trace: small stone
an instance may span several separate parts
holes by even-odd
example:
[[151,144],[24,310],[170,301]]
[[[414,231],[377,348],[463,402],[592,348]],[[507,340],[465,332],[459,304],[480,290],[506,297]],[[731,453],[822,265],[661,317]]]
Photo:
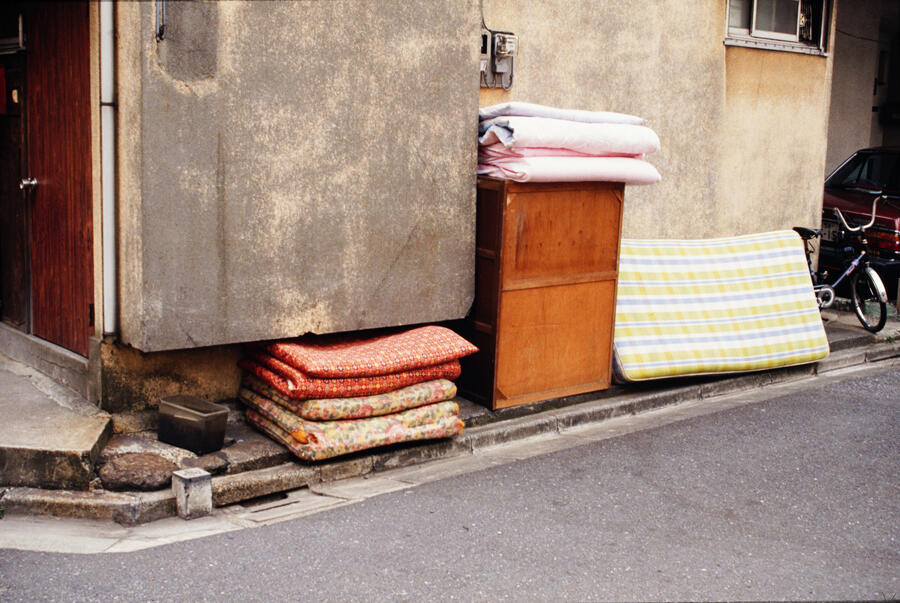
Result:
[[191,468],[200,468],[214,475],[224,472],[228,467],[229,463],[226,455],[221,452],[215,452],[195,458],[186,458],[181,462],[181,466],[186,469]]
[[184,519],[192,519],[209,515],[212,510],[212,491],[210,474],[201,468],[191,468],[175,471],[172,478],[172,489],[176,499],[176,508],[178,516]]
[[176,464],[156,454],[150,453],[125,453],[111,458],[99,470],[99,476],[105,489],[110,490],[135,490],[148,491],[161,489],[167,487],[171,481],[172,473],[179,468]]

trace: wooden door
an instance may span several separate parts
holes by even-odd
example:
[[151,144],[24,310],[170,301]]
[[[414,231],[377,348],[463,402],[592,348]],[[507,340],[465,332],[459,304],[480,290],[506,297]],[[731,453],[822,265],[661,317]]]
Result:
[[[22,109],[24,97],[24,52],[13,52],[0,55],[0,136],[0,320],[21,330],[28,331],[30,310],[28,206],[18,184],[23,175],[24,161],[24,122]],[[4,35],[17,28],[18,12],[0,9],[0,16],[4,21]]]
[[84,356],[88,356],[88,341],[93,325],[92,190],[91,182],[90,71],[89,7],[87,2],[24,3],[26,42],[26,175],[38,182],[30,191],[31,309],[33,334]]

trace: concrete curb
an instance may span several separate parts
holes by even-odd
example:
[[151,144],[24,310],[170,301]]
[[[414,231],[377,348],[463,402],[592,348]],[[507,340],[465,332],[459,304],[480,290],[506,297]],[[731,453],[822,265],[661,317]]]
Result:
[[[303,465],[295,462],[213,477],[212,482],[214,506],[222,506],[276,493],[414,465],[436,459],[470,455],[481,449],[549,433],[559,433],[577,426],[601,422],[614,417],[636,414],[684,402],[701,400],[813,377],[836,370],[871,363],[879,363],[900,357],[900,342],[885,341],[858,348],[841,349],[819,363],[739,375],[712,380],[674,380],[666,383],[666,389],[643,389],[547,409],[513,418],[505,418],[468,428],[454,439],[400,445],[340,458],[314,465]],[[72,491],[13,487],[0,492],[0,505],[7,513],[47,515],[111,520],[128,526],[176,515],[175,497],[170,489],[154,492]]]

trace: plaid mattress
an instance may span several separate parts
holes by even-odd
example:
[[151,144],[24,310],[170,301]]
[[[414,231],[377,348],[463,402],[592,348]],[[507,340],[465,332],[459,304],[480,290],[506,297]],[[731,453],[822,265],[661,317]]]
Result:
[[614,340],[614,371],[617,381],[627,382],[666,377],[759,370],[818,361],[826,357],[830,351],[813,290],[801,238],[791,230],[725,238],[701,240],[623,240],[621,245]]
[[477,352],[477,348],[451,330],[443,327],[431,325],[393,334],[367,338],[351,337],[311,337],[294,342],[279,342],[268,345],[266,351],[272,356],[312,377],[319,378],[348,378],[384,375],[441,364]]
[[242,389],[239,398],[247,405],[246,416],[250,423],[289,449],[294,454],[305,461],[317,461],[376,447],[403,442],[450,437],[462,432],[463,424],[458,415],[458,405],[454,402],[441,402],[379,417],[338,421],[315,422],[300,419],[282,407],[246,389]]
[[243,387],[280,405],[302,419],[317,421],[323,421],[364,418],[389,414],[416,407],[452,399],[456,394],[457,388],[452,382],[445,379],[438,379],[409,386],[390,392],[369,396],[342,398],[294,400],[285,396],[273,387],[250,374],[244,376]]

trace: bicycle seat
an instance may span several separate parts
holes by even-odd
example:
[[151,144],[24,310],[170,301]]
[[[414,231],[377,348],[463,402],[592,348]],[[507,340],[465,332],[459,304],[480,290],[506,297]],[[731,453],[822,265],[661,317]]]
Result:
[[801,237],[804,241],[819,237],[823,232],[819,229],[811,229],[803,227],[794,227],[793,230],[797,232]]

